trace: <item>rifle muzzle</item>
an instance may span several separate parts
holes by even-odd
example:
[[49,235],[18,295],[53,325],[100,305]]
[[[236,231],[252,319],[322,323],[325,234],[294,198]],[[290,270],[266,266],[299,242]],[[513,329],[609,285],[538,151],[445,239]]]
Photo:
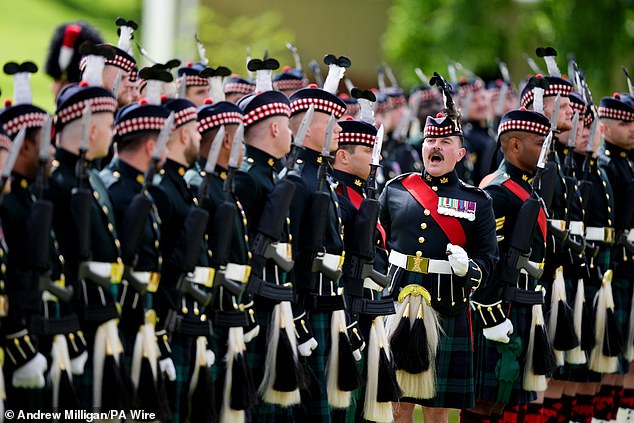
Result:
[[517,267],[519,269],[523,269],[532,277],[538,280],[540,279],[543,273],[543,268],[541,268],[534,263],[529,260],[527,256],[521,255],[518,260]]

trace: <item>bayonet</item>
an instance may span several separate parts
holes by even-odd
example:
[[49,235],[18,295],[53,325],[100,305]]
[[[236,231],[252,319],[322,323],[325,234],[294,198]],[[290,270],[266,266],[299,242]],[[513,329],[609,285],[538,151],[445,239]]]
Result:
[[248,78],[251,80],[253,80],[253,72],[249,70],[248,69],[248,64],[251,60],[251,49],[252,48],[248,47],[246,49],[246,56],[247,72]]
[[239,160],[242,153],[242,145],[244,138],[244,124],[240,123],[233,138],[231,150],[228,165],[229,173],[225,181],[224,188],[225,194],[228,200],[228,196],[233,194],[234,190],[234,181],[235,173],[238,167]]
[[418,68],[418,67],[414,69],[416,74],[421,81],[424,85],[429,85],[429,79],[420,68]]
[[12,171],[18,156],[26,135],[26,127],[22,127],[14,139],[12,143],[10,151],[7,159],[2,170],[0,181],[0,190],[4,187],[7,181],[10,177]]
[[628,88],[628,90],[631,96],[634,96],[634,90],[631,79],[628,69],[624,66],[623,65],[622,69],[626,77]]
[[388,78],[392,87],[399,87],[397,80],[391,68],[384,62],[383,64],[387,78]]
[[319,189],[320,193],[323,189],[323,185],[326,179],[327,174],[328,162],[330,158],[330,148],[332,137],[334,131],[335,119],[334,113],[331,113],[326,129],[321,153],[321,162],[318,173]]
[[80,155],[85,155],[88,149],[89,143],[89,136],[92,117],[92,100],[86,100],[82,115],[81,126],[81,133],[80,144],[79,149]]
[[448,72],[451,83],[456,83],[458,82],[456,68],[454,63],[450,63],[448,66]]
[[205,168],[205,172],[208,176],[214,172],[219,154],[225,134],[225,127],[223,124],[218,130],[212,142],[207,158]]
[[117,73],[114,80],[113,85],[112,92],[115,98],[118,98],[121,80],[122,77],[121,70],[117,70]]
[[309,65],[314,75],[315,79],[316,82],[319,87],[323,87],[324,82],[320,67],[316,60],[312,60]]
[[195,37],[195,38],[199,55],[201,62],[205,67],[208,66],[209,61],[208,60],[206,56],[206,49],[204,45],[198,36],[196,32]]
[[297,48],[292,44],[288,42],[286,44],[286,48],[291,51],[292,54],[294,59],[295,64],[295,68],[301,71],[302,70],[301,59],[298,52]]
[[527,62],[533,73],[538,74],[544,74],[536,63],[534,59],[527,54],[525,53],[524,55]]
[[570,155],[575,146],[576,138],[579,122],[580,116],[579,111],[575,111],[573,117],[572,124],[572,128],[569,137],[567,145],[569,149],[569,153]]
[[[542,146],[537,164],[537,167],[542,170],[544,170],[546,166],[548,155],[552,141],[553,137],[553,133],[551,130],[546,137]],[[538,180],[537,176],[534,180]]]
[[381,154],[382,146],[384,135],[384,127],[385,126],[381,125],[378,130],[376,135],[372,153],[372,160],[370,166],[370,172],[366,183],[366,187],[368,195],[368,198],[374,198],[376,193],[376,173],[380,165]]
[[599,121],[595,116],[595,118],[592,123],[590,128],[588,142],[586,148],[586,153],[590,155],[594,154],[594,140]]
[[385,91],[386,86],[385,81],[385,74],[384,69],[382,65],[378,65],[377,70],[377,75],[378,87],[380,91]]
[[557,132],[557,126],[558,118],[560,110],[561,99],[561,95],[562,94],[558,93],[555,100],[552,113],[551,126],[551,131],[553,132]]

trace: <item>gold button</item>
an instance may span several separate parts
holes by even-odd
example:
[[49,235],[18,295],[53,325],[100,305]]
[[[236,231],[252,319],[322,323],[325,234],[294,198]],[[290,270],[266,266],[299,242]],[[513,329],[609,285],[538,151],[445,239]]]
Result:
[[157,250],[159,247],[159,241],[157,240],[156,241],[155,239],[154,246]]
[[426,209],[424,211],[424,215],[427,216],[429,216],[431,214],[430,210]]
[[608,212],[612,212],[610,211],[612,210],[610,206],[608,206],[607,209]]
[[438,187],[436,186],[432,186],[432,190],[434,191],[438,191]]
[[158,265],[161,266],[163,261],[162,256],[159,256],[158,259]]
[[288,241],[291,242],[293,238],[291,233],[290,235],[289,233],[288,237]]
[[418,240],[419,243],[421,244],[425,242],[425,238],[423,237],[419,237]]
[[93,195],[96,200],[99,200],[100,197],[98,192],[94,191],[93,190]]
[[119,249],[121,246],[121,244],[119,240],[117,239],[115,239],[114,242],[117,249]]
[[114,228],[114,227],[112,223],[108,223],[107,227],[110,232],[113,232]]
[[427,228],[427,225],[424,221],[422,224],[421,222],[420,228],[423,229],[423,230]]
[[109,212],[108,207],[105,205],[103,205],[102,208],[103,213],[107,215]]

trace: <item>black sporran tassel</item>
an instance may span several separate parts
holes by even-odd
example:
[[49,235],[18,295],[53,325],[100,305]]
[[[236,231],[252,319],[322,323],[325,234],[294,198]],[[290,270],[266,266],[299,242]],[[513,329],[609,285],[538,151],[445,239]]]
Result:
[[574,328],[574,322],[571,308],[562,300],[558,300],[558,312],[557,316],[555,338],[554,336],[553,345],[554,349],[561,351],[568,351],[579,346],[579,341]]
[[622,353],[622,338],[616,319],[613,308],[607,308],[606,312],[605,335],[603,340],[602,351],[605,356],[610,357],[615,357]]
[[403,314],[396,328],[390,338],[390,347],[394,354],[394,363],[398,369],[404,369],[408,360],[408,356],[407,351],[410,338],[410,323],[409,314],[410,306],[409,302],[405,307]]
[[297,371],[294,365],[292,365],[293,351],[286,331],[283,327],[280,332],[276,358],[276,373],[273,385],[273,388],[278,391],[285,392],[291,392],[298,388],[298,384]]
[[595,343],[595,334],[594,313],[592,305],[590,301],[585,301],[583,305],[582,325],[581,338],[581,346],[582,350],[589,351],[594,347]]
[[378,383],[377,394],[377,402],[394,402],[399,400],[401,395],[401,391],[396,378],[395,370],[388,358],[385,348],[381,347],[379,353]]
[[216,420],[215,400],[214,389],[210,374],[205,363],[205,364],[199,366],[198,380],[195,388],[191,396],[190,407],[190,422],[215,422]]
[[344,391],[352,391],[358,388],[360,383],[360,377],[349,339],[348,338],[346,332],[339,332],[339,362],[337,380],[339,390]]
[[257,403],[257,393],[254,386],[253,376],[243,353],[239,353],[234,356],[232,366],[232,383],[230,397],[230,407],[235,410],[245,410],[253,406]]
[[425,325],[422,313],[422,303],[418,309],[415,321],[410,330],[405,360],[402,369],[412,374],[417,374],[428,370],[431,362]]
[[533,357],[532,355],[533,363],[533,372],[537,375],[547,375],[553,372],[557,367],[557,361],[551,344],[546,331],[543,325],[539,324],[535,326]]

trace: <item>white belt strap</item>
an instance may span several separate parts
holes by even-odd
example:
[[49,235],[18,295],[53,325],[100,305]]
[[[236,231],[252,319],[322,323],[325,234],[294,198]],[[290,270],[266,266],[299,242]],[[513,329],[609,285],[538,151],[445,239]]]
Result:
[[422,273],[445,274],[452,274],[451,264],[446,260],[438,260],[415,256],[410,256],[399,252],[395,250],[392,250],[389,255],[389,262],[392,264],[412,272]]
[[570,233],[573,235],[583,236],[584,234],[584,225],[582,221],[570,221]]

